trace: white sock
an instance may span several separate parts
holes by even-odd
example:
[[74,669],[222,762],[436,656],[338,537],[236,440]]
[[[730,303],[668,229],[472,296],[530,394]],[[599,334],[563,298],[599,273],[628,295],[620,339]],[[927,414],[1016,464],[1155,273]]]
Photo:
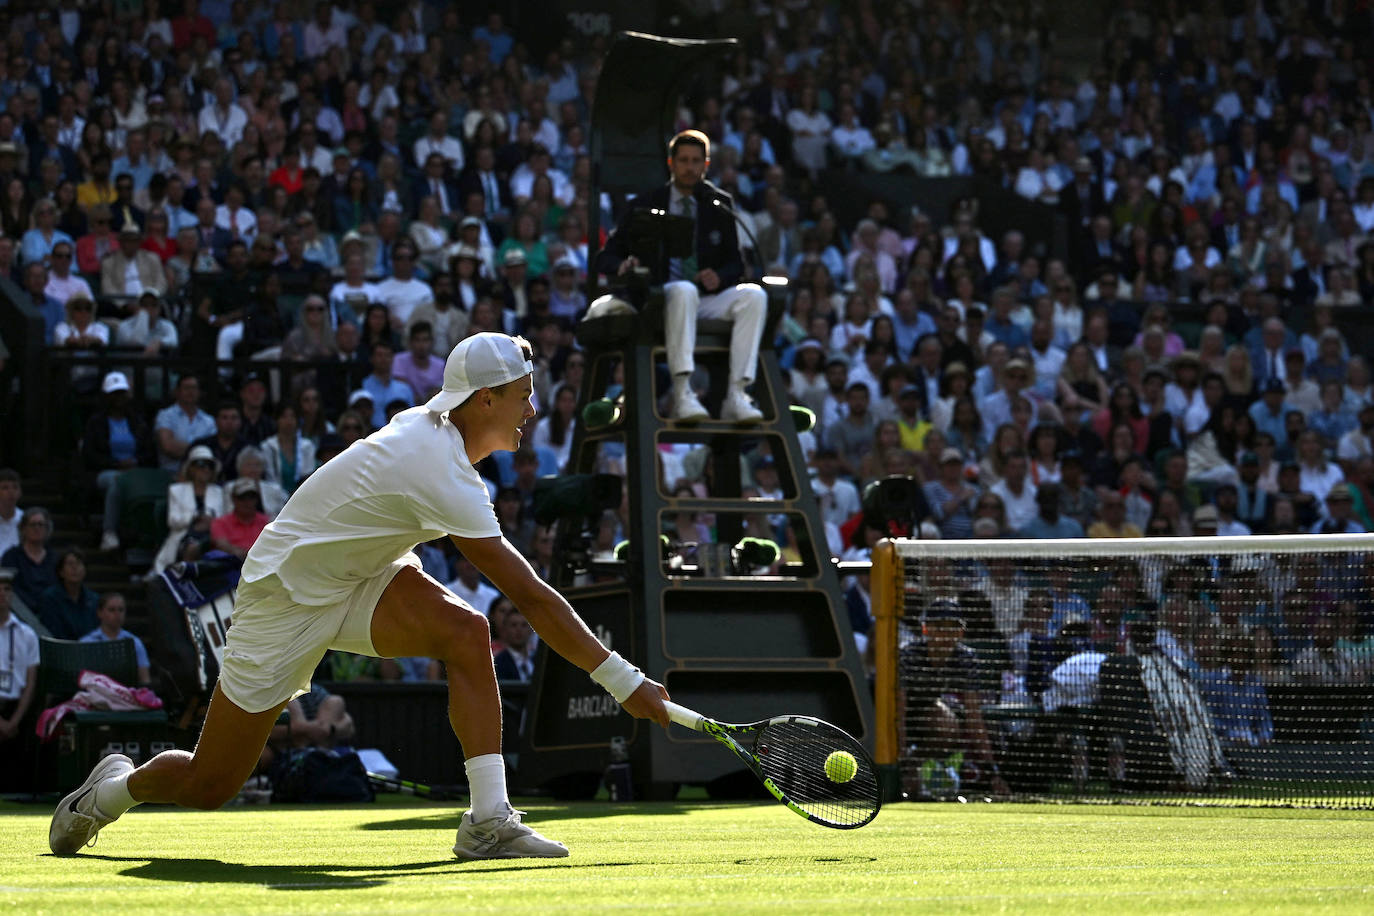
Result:
[[95,805],[105,816],[118,817],[139,803],[130,793],[126,783],[133,770],[115,776],[107,778],[98,783],[95,790]]
[[504,758],[499,754],[486,754],[467,759],[464,764],[468,779],[473,823],[477,823],[506,813],[509,807]]
[[672,381],[672,392],[674,399],[680,398],[689,388],[691,375],[688,373],[681,373],[673,376]]

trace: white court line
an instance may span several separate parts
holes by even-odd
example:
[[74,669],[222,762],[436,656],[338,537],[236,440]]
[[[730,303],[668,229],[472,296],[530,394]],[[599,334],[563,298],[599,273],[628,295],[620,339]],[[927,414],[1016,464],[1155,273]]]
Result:
[[[1170,889],[1131,891],[1115,893],[1092,890],[1057,893],[1035,893],[1024,896],[1027,901],[1090,899],[1108,901],[1114,898],[1139,898],[1156,897],[1170,899],[1181,896],[1205,895],[1238,899],[1247,896],[1272,893],[1275,888],[1233,889],[1198,888],[1181,891]],[[578,912],[614,910],[673,910],[719,908],[721,904],[713,900],[683,900],[677,901],[580,904],[543,904],[540,912]],[[895,904],[930,904],[964,902],[1007,902],[1023,899],[1014,894],[949,894],[923,896],[915,895],[866,897],[864,903],[868,906]],[[1282,888],[1290,892],[1313,893],[1357,890],[1369,894],[1374,887],[1363,885],[1324,885]],[[840,898],[809,898],[795,902],[801,907],[854,906],[854,897]],[[488,905],[466,901],[465,908],[480,911],[509,912],[509,904],[505,901]],[[430,911],[431,905],[418,905],[404,910],[388,906],[388,912]],[[375,909],[353,911],[358,913],[375,914]]]

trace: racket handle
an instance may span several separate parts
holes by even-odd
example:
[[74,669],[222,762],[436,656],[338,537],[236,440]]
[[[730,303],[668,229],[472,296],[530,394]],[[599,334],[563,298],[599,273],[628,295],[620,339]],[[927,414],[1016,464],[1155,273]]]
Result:
[[700,731],[705,719],[702,715],[671,701],[665,699],[664,706],[672,721],[686,728],[696,731]]

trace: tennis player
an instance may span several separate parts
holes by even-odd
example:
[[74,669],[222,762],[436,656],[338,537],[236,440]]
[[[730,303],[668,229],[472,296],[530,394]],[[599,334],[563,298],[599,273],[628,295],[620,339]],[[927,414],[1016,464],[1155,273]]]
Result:
[[305,481],[247,554],[218,684],[195,752],[165,751],[136,769],[123,754],[104,757],[81,786],[61,800],[50,825],[50,848],[58,855],[72,854],[93,843],[99,831],[135,805],[148,801],[214,810],[235,797],[252,771],[279,713],[290,699],[308,690],[312,672],[328,648],[380,657],[429,656],[443,661],[449,674],[449,720],[463,748],[472,804],[461,820],[453,852],[461,859],[567,856],[567,848],[529,828],[509,803],[500,748],[501,711],[487,619],[422,571],[412,547],[445,534],[519,609],[549,647],[586,671],[634,716],[668,724],[665,689],[599,643],[566,601],[542,580],[502,535],[485,485],[473,465],[496,450],[515,450],[532,415],[532,352],[528,341],[484,332],[462,341],[447,358],[443,389],[425,405],[398,413],[388,425],[331,460]]

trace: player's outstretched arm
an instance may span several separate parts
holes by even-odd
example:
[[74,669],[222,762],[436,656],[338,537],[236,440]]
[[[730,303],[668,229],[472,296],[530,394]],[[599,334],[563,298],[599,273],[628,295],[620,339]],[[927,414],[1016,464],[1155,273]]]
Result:
[[[597,671],[612,655],[596,638],[580,617],[562,596],[537,575],[526,559],[503,537],[470,539],[451,536],[458,548],[519,610],[542,640],[555,652],[589,673]],[[635,717],[651,719],[666,727],[670,721],[661,701],[669,697],[663,686],[647,678],[621,701],[625,710]]]

